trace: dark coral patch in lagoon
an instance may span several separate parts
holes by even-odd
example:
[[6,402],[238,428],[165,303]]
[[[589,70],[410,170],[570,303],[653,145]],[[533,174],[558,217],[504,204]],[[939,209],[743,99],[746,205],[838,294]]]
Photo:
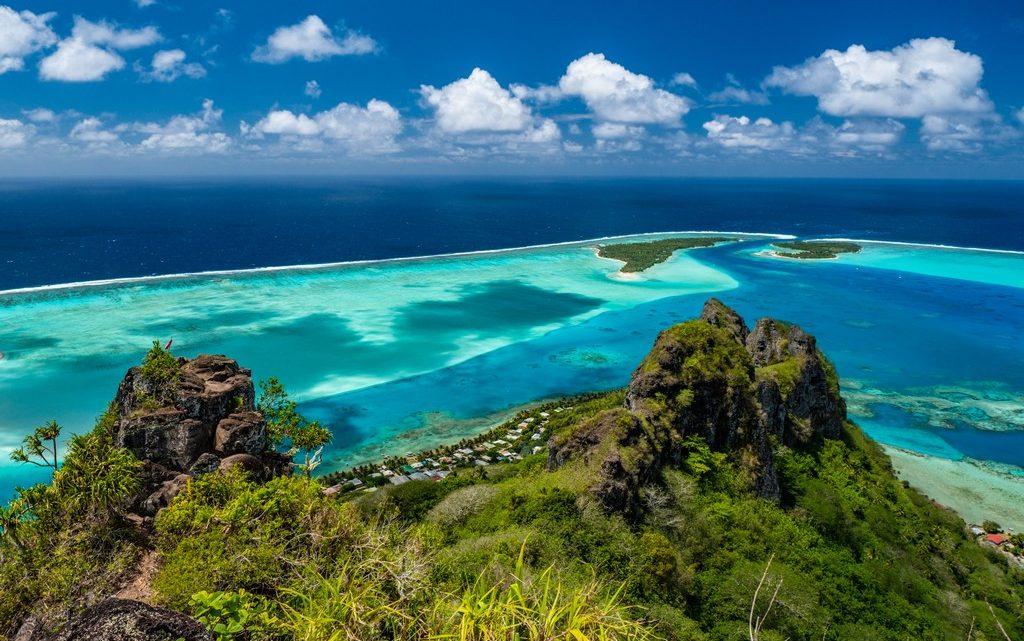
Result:
[[0,335],[0,360],[16,360],[22,353],[35,350],[55,347],[60,343],[59,339],[48,336],[38,336],[15,333],[7,335]]
[[468,331],[495,334],[534,327],[573,317],[598,308],[605,301],[579,294],[551,291],[515,280],[504,280],[466,286],[459,290],[459,298],[448,301],[427,301],[412,304],[405,308],[396,324],[403,329],[410,331],[431,331],[440,334],[459,334]]

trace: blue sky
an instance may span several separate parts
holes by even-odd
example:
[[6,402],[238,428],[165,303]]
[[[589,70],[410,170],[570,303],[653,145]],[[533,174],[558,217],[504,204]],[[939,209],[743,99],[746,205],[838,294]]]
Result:
[[660,2],[391,2],[387,0],[336,2],[182,2],[178,0],[112,0],[78,3],[45,0],[0,6],[0,172],[6,175],[241,173],[612,173],[616,174],[1024,177],[1024,3],[1007,1],[700,3]]

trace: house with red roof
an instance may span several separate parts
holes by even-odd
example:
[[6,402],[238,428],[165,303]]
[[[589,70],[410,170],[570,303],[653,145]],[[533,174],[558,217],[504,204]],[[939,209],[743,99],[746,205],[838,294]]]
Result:
[[1000,546],[1009,540],[1007,536],[1003,534],[999,533],[994,533],[992,534],[987,534],[984,540],[997,546]]

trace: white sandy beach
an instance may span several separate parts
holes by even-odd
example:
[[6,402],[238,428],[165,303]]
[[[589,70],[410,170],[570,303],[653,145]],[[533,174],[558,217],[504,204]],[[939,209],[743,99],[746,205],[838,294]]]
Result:
[[1019,477],[1000,472],[995,468],[966,459],[960,461],[924,456],[896,448],[884,447],[890,457],[897,475],[917,488],[929,488],[926,494],[935,501],[956,511],[962,518],[971,523],[980,523],[987,519],[994,520],[1005,528],[1011,528],[1015,531],[1024,531],[1024,504],[1019,497],[1024,496],[1024,476]]

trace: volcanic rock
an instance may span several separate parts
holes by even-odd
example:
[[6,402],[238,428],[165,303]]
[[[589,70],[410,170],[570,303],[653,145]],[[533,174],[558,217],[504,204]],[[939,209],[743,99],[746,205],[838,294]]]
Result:
[[159,385],[145,378],[141,367],[130,368],[120,385],[112,407],[117,414],[112,433],[115,444],[130,450],[143,462],[141,491],[132,502],[132,509],[142,516],[151,517],[168,504],[193,476],[240,464],[238,459],[225,466],[225,461],[237,456],[248,456],[242,466],[260,481],[291,472],[291,460],[272,451],[269,445],[265,418],[254,408],[255,393],[250,370],[240,367],[236,361],[221,355],[200,355],[193,359],[178,358],[179,371],[176,380]]

